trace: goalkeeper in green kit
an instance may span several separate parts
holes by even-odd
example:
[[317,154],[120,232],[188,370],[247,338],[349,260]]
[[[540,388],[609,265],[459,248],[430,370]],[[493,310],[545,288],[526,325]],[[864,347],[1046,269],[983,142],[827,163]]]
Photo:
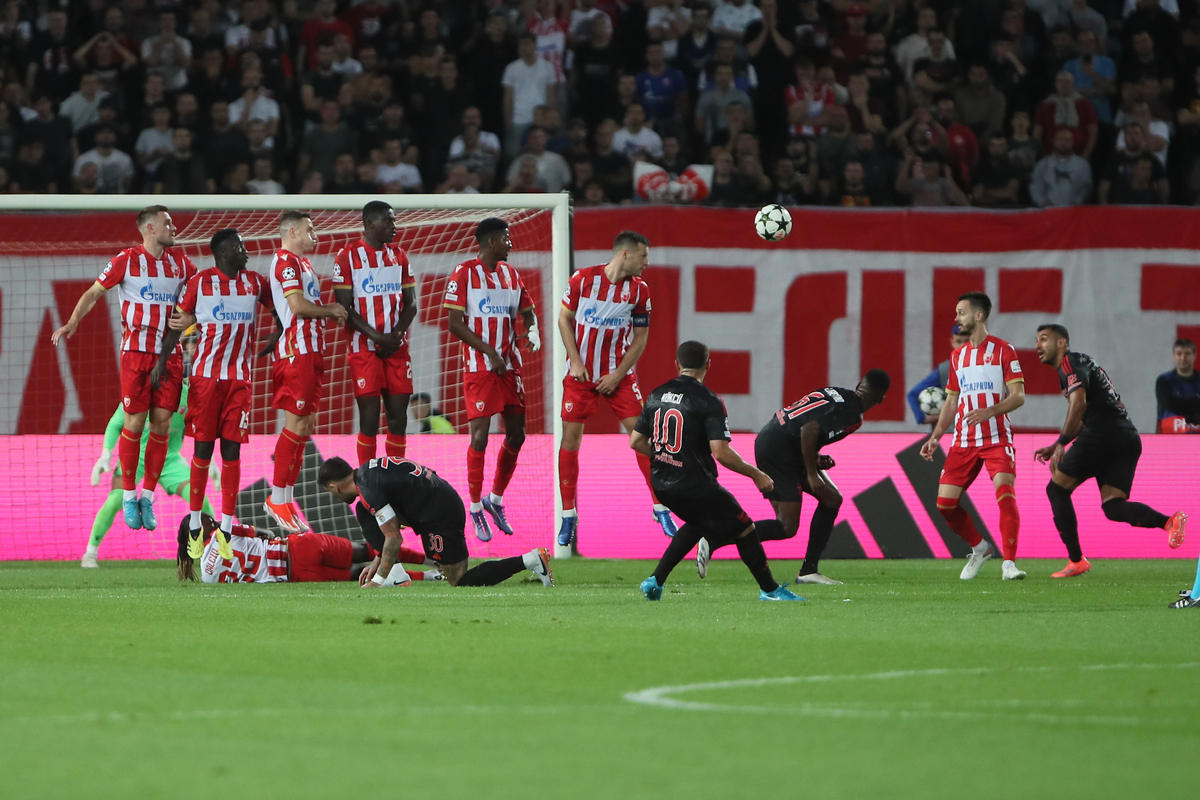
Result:
[[[189,502],[190,464],[180,454],[184,432],[184,416],[187,404],[188,388],[185,380],[178,411],[171,417],[166,457],[159,484],[168,494],[181,497],[185,502]],[[96,514],[88,546],[80,564],[84,568],[98,568],[98,547],[111,528],[122,505],[123,497],[119,465],[114,476],[112,491]],[[102,453],[91,471],[91,482],[93,486],[99,485],[103,473],[110,471],[113,451],[123,428],[124,412],[119,405],[107,425]],[[150,429],[148,425],[142,433],[137,472],[139,482],[144,470],[145,449]],[[213,514],[213,510],[207,499],[204,500],[204,513]],[[217,482],[220,475],[210,475],[210,481]]]

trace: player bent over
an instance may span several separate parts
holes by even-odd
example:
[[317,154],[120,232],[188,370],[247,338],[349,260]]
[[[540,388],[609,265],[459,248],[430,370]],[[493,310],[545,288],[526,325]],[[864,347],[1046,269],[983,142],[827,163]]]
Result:
[[359,432],[357,442],[358,464],[363,464],[375,457],[382,398],[387,421],[386,455],[403,458],[406,452],[407,409],[413,391],[412,372],[407,332],[417,313],[415,281],[405,250],[393,242],[396,235],[396,219],[394,209],[384,201],[371,201],[363,207],[363,236],[345,247],[335,257],[333,285],[336,300],[349,312],[345,327],[349,338],[348,359],[353,390],[359,413]]
[[759,600],[784,601],[804,600],[773,579],[754,523],[728,491],[717,482],[716,458],[724,467],[751,478],[765,497],[774,489],[770,476],[745,462],[731,447],[725,405],[717,394],[702,384],[710,365],[708,347],[697,341],[687,341],[678,346],[676,363],[680,376],[653,390],[630,436],[630,447],[650,458],[652,487],[659,500],[684,522],[670,542],[652,575],[639,585],[647,600],[660,601],[664,584],[672,569],[704,538],[715,547],[736,543],[740,556],[760,586]]
[[[52,345],[73,335],[80,322],[104,293],[116,286],[121,303],[122,344],[121,349],[121,384],[124,419],[118,450],[122,479],[122,506],[125,523],[131,529],[155,530],[157,523],[153,508],[153,494],[166,461],[171,417],[178,407],[183,377],[182,356],[172,346],[166,348],[167,358],[158,366],[171,313],[183,283],[196,274],[196,267],[186,255],[174,248],[176,230],[167,207],[155,204],[139,211],[136,222],[143,244],[123,250],[107,264],[96,281],[79,299],[68,321],[51,335]],[[140,441],[149,416],[150,434],[145,444],[144,477],[140,496],[136,480],[139,475]]]
[[[651,305],[648,286],[640,277],[648,262],[649,240],[638,232],[622,231],[613,242],[613,258],[606,264],[579,270],[571,277],[559,311],[558,328],[569,357],[568,372],[563,381],[563,432],[559,455],[560,491],[563,512],[557,543],[568,547],[577,533],[576,493],[579,470],[579,450],[586,422],[595,411],[602,397],[614,411],[627,433],[631,433],[643,406],[643,398],[633,370],[647,343]],[[655,517],[668,537],[675,535],[676,527],[667,508],[657,502],[651,489]],[[650,462],[639,452],[636,460],[650,486]]]
[[[755,523],[760,542],[792,538],[798,532],[803,492],[813,496],[819,503],[812,516],[805,558],[795,583],[837,585],[841,583],[818,572],[820,558],[830,538],[843,498],[826,471],[834,466],[833,458],[820,453],[821,448],[845,438],[861,426],[864,412],[882,402],[890,386],[890,378],[884,370],[873,369],[868,371],[853,391],[845,388],[831,387],[815,391],[775,413],[758,434],[755,441],[755,459],[757,467],[771,477],[775,487],[768,496],[776,513],[776,519]],[[698,549],[697,565],[702,578],[706,574],[710,548],[703,542]]]
[[340,304],[322,305],[319,279],[305,255],[316,247],[316,236],[310,213],[292,210],[282,213],[280,223],[281,246],[274,254],[269,276],[273,303],[283,327],[283,334],[276,342],[273,363],[273,408],[285,411],[285,424],[276,443],[271,493],[264,503],[264,510],[287,532],[309,531],[294,503],[294,487],[303,466],[304,450],[313,430],[321,399],[325,368],[323,319],[331,318],[342,324],[348,313]]
[[[402,547],[401,526],[407,526],[421,538],[426,557],[436,563],[445,579],[453,586],[489,586],[497,584],[526,569],[533,571],[546,587],[554,585],[547,548],[537,548],[523,555],[486,562],[468,570],[468,553],[464,531],[466,519],[463,503],[456,491],[432,470],[409,460],[392,458],[374,459],[356,470],[343,459],[335,457],[325,461],[319,470],[318,483],[333,496],[348,504],[358,499],[375,518],[384,539],[378,561],[369,568],[361,582],[367,589],[387,584]],[[367,522],[363,534],[371,541]]]
[[[252,396],[250,356],[255,343],[255,319],[258,304],[274,311],[267,280],[258,273],[244,269],[249,258],[242,238],[236,229],[227,228],[216,232],[209,243],[216,265],[199,273],[185,284],[160,356],[160,365],[167,359],[165,344],[175,345],[181,331],[195,324],[199,335],[190,381],[190,401],[185,419],[185,434],[194,439],[194,454],[191,467],[190,528],[189,552],[198,560],[202,551],[201,518],[210,464],[218,437],[221,441],[222,518],[216,539],[222,558],[232,559],[229,542],[240,484],[240,446],[248,440]],[[274,343],[273,339],[259,355],[267,355]],[[275,338],[283,328],[276,315],[278,328]]]
[[1058,441],[1035,452],[1035,459],[1048,463],[1052,474],[1047,490],[1055,524],[1068,551],[1069,561],[1064,569],[1053,574],[1054,578],[1075,577],[1090,570],[1091,564],[1082,554],[1072,493],[1084,481],[1094,477],[1100,490],[1101,506],[1108,519],[1143,528],[1157,528],[1167,530],[1169,547],[1178,548],[1184,540],[1187,515],[1180,511],[1169,517],[1143,504],[1128,501],[1142,449],[1141,438],[1105,371],[1088,355],[1070,350],[1069,333],[1064,326],[1046,323],[1037,329],[1036,348],[1040,362],[1056,367],[1062,392],[1068,401],[1068,413]]
[[[485,511],[505,535],[514,533],[504,514],[503,495],[512,477],[525,436],[525,405],[518,340],[527,337],[530,353],[539,351],[541,344],[532,301],[517,271],[505,262],[512,246],[506,221],[489,217],[478,224],[475,234],[479,249],[479,256],[458,266],[447,284],[444,305],[448,310],[448,330],[463,342],[464,393],[470,437],[467,459],[470,512],[475,534],[482,542],[492,538]],[[501,413],[506,437],[497,461],[491,495],[482,497],[484,462],[491,416]],[[519,315],[523,320],[526,333],[519,338],[514,324]]]
[[937,508],[950,527],[973,548],[959,578],[965,581],[976,577],[984,562],[993,556],[990,544],[978,533],[966,511],[959,506],[959,498],[985,465],[994,485],[999,511],[1003,557],[1002,580],[1021,580],[1027,575],[1015,565],[1020,522],[1014,490],[1016,463],[1014,441],[1008,414],[1025,403],[1024,379],[1015,350],[1008,342],[988,334],[987,319],[993,306],[988,296],[980,291],[960,295],[955,312],[959,331],[969,337],[966,343],[951,353],[946,400],[930,437],[921,450],[921,455],[931,462],[940,437],[953,424],[953,440],[940,476]]

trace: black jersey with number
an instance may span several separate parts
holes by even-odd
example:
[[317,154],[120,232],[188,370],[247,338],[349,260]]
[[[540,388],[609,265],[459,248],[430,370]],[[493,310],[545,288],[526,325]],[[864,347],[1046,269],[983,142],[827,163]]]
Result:
[[1058,368],[1061,391],[1065,397],[1080,389],[1085,391],[1086,406],[1083,417],[1084,429],[1090,431],[1102,431],[1116,429],[1136,429],[1104,369],[1086,354],[1067,351]]
[[354,479],[362,501],[381,525],[394,517],[418,533],[442,530],[462,510],[462,502],[454,488],[430,469],[410,460],[387,457],[373,460],[355,470]]
[[724,403],[717,394],[691,376],[680,376],[657,388],[650,395],[635,425],[636,430],[649,438],[654,449],[651,465],[652,487],[656,490],[671,490],[681,492],[702,492],[717,481],[717,468],[711,452],[710,440],[731,440]]
[[828,387],[809,394],[792,404],[776,412],[759,433],[776,436],[781,432],[799,441],[802,427],[810,422],[818,422],[821,431],[817,448],[839,441],[855,431],[862,425],[864,411],[861,398],[852,390],[839,387]]

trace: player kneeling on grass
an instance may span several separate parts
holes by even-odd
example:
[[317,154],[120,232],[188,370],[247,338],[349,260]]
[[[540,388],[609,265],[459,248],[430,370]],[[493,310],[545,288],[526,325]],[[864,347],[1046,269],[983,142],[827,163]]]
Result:
[[318,484],[336,498],[348,504],[357,499],[374,516],[384,540],[377,563],[368,568],[362,583],[367,589],[385,585],[398,558],[402,546],[401,526],[409,527],[421,538],[425,554],[437,564],[445,578],[453,586],[489,586],[497,584],[526,569],[533,571],[547,587],[554,585],[547,548],[538,548],[520,556],[485,562],[469,570],[465,533],[466,513],[462,500],[453,487],[428,468],[409,460],[394,458],[373,459],[356,470],[343,459],[335,457],[324,461],[318,473]]
[[[1094,477],[1099,487],[1102,507],[1108,519],[1143,528],[1157,528],[1167,530],[1169,547],[1176,548],[1183,544],[1187,515],[1180,511],[1169,517],[1143,504],[1128,501],[1142,447],[1140,436],[1106,373],[1089,355],[1069,351],[1069,333],[1064,326],[1046,323],[1037,329],[1036,350],[1041,362],[1057,368],[1062,393],[1068,400],[1068,414],[1057,442],[1035,452],[1035,459],[1049,464],[1052,475],[1047,491],[1056,527],[1068,551],[1069,564],[1051,577],[1062,578],[1080,576],[1092,567],[1082,553],[1071,493],[1084,481]],[[1074,441],[1070,449],[1064,447]]]

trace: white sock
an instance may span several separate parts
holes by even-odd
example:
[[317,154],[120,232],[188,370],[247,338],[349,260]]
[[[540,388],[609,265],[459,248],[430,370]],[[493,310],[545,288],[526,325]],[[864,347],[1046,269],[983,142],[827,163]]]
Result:
[[228,535],[231,533],[233,522],[233,516],[229,514],[223,514],[220,525],[221,530]]
[[138,495],[137,490],[123,490],[123,502],[137,499]]
[[577,510],[573,508],[571,509],[563,509],[561,515],[562,518],[572,518],[577,516]]
[[154,501],[154,494],[153,490],[143,490],[139,497],[148,499],[152,504]]
[[285,503],[286,502],[290,504],[294,501],[294,486],[289,486],[284,488]]
[[653,509],[656,513],[660,512],[669,511],[669,509],[664,505],[660,503],[653,504]]
[[986,553],[990,547],[990,546],[986,539],[980,541],[980,543],[973,547],[972,550],[975,554],[981,555]]
[[523,555],[522,557],[525,567],[530,570],[537,572],[541,570],[541,560],[537,550],[533,550]]
[[482,502],[472,502],[470,505],[470,513],[480,513],[483,509]]
[[86,547],[85,556],[90,556],[94,557],[98,555],[98,546],[90,544]]
[[490,499],[493,504],[501,506],[503,505],[503,496],[495,494],[493,491],[490,495]]
[[202,527],[201,517],[202,511],[190,511],[190,523],[189,528],[193,531],[199,531]]
[[271,491],[271,501],[273,504],[280,505],[286,504],[286,487],[272,486]]

